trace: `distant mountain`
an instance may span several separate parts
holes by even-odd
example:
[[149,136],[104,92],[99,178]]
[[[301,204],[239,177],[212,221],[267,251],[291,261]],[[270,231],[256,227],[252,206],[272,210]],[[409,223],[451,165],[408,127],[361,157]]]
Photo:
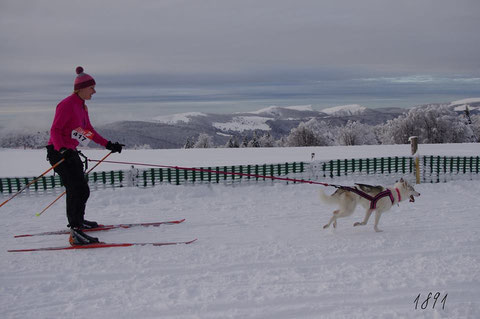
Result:
[[475,112],[475,111],[480,112],[480,98],[468,98],[470,99],[466,99],[455,101],[450,103],[450,106],[454,108],[455,111],[460,112],[465,111],[467,106],[468,106],[469,110]]
[[322,112],[330,115],[337,116],[343,116],[360,115],[367,111],[367,107],[361,106],[357,104],[353,104],[351,105],[347,105],[339,106],[323,109]]
[[[272,138],[277,140],[287,136],[293,128],[297,127],[300,123],[315,119],[323,121],[332,126],[339,126],[344,125],[349,121],[357,121],[370,125],[378,125],[395,118],[408,111],[408,109],[400,108],[377,108],[373,109],[356,104],[328,108],[318,111],[313,109],[311,105],[304,105],[284,107],[273,106],[256,111],[230,114],[215,114],[195,112],[177,114],[155,117],[148,121],[123,121],[97,126],[97,131],[108,139],[121,142],[129,148],[182,148],[187,141],[194,142],[202,132],[212,137],[213,144],[218,146],[225,145],[230,138],[234,138],[240,143],[246,137],[252,137],[255,132],[259,136],[269,133]],[[17,147],[34,148],[43,147],[47,143],[49,134],[45,132],[29,132],[4,134],[0,139],[0,147],[19,148]],[[464,113],[467,104],[471,114],[480,114],[480,98],[460,100],[450,103],[450,107],[460,113]]]
[[130,147],[148,145],[152,148],[179,148],[184,146],[187,140],[195,141],[199,134],[205,133],[211,136],[215,145],[224,145],[232,137],[241,142],[245,136],[250,137],[255,133],[261,135],[268,133],[273,139],[279,139],[288,135],[290,131],[302,122],[315,118],[327,122],[334,126],[343,125],[349,121],[358,121],[371,125],[377,125],[394,118],[405,112],[404,108],[369,109],[358,105],[343,106],[319,111],[314,110],[310,105],[283,107],[273,106],[256,111],[230,114],[186,113],[155,117],[150,121],[123,121],[101,126],[96,129],[103,135],[120,141]]

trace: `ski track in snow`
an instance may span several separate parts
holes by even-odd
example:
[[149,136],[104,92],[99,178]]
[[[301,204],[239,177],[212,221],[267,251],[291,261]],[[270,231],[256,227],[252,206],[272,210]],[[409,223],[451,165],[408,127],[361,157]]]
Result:
[[[0,291],[0,312],[2,318],[322,318],[477,318],[480,313],[480,246],[478,204],[480,185],[477,181],[460,181],[441,184],[421,184],[416,187],[421,194],[415,203],[403,202],[382,216],[380,223],[383,233],[374,233],[372,218],[366,227],[352,227],[353,223],[363,218],[363,212],[359,207],[353,216],[339,220],[337,229],[322,230],[334,207],[323,205],[318,198],[318,186],[275,183],[179,186],[163,185],[148,189],[130,188],[94,190],[89,200],[86,217],[103,223],[144,222],[187,218],[183,224],[96,233],[101,240],[109,242],[189,240],[199,238],[194,244],[162,247],[139,247],[49,252],[7,253],[7,249],[66,245],[67,235],[13,239],[16,234],[60,229],[66,223],[64,202],[55,205],[41,217],[34,217],[35,212],[53,200],[55,195],[21,196],[1,208]],[[414,310],[414,300],[419,293],[424,297],[437,291],[448,295],[444,311],[439,303],[433,308]]]

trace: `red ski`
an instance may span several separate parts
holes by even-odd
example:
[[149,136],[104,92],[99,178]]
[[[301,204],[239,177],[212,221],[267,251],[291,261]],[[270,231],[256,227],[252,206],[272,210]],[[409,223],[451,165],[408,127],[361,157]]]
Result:
[[28,249],[24,249],[8,250],[8,252],[22,252],[45,251],[67,250],[82,249],[89,249],[104,248],[119,247],[142,246],[166,246],[173,245],[190,244],[196,241],[196,239],[189,241],[167,242],[136,243],[102,243],[104,242],[99,243],[84,245],[78,245],[58,247],[49,247]]
[[[99,231],[103,231],[120,228],[145,227],[151,226],[156,227],[162,225],[170,225],[179,224],[185,221],[185,219],[180,219],[182,220],[164,221],[160,222],[142,223],[117,224],[115,225],[99,225],[99,227],[90,229],[84,229],[81,231],[88,232]],[[37,236],[52,235],[58,235],[69,234],[70,230],[66,229],[68,230],[64,230],[45,232],[31,234],[15,235],[14,238],[27,237]]]

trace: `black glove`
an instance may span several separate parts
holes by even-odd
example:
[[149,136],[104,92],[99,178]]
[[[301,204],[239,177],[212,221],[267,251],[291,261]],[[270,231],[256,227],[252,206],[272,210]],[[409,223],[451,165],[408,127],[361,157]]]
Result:
[[60,151],[61,154],[64,159],[66,160],[73,157],[73,156],[78,153],[74,150],[73,149],[61,148]]
[[106,150],[107,149],[112,151],[112,153],[117,153],[115,152],[121,153],[123,145],[124,146],[126,145],[122,144],[121,144],[117,142],[113,143],[110,141],[109,140],[106,146]]

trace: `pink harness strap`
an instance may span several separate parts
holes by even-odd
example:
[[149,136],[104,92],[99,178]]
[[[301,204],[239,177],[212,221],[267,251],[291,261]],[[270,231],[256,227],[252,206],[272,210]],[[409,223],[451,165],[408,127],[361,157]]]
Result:
[[[370,201],[370,209],[376,209],[376,205],[379,200],[384,197],[389,196],[393,206],[395,200],[392,193],[390,189],[388,189],[379,193],[375,196],[372,196],[354,187],[342,186],[341,189],[346,189],[344,190],[350,191]],[[399,196],[399,202],[400,200],[400,196],[399,191],[400,190],[396,189]]]
[[398,196],[398,202],[402,201],[401,200],[401,196],[400,192],[398,188],[395,188],[396,191]]

